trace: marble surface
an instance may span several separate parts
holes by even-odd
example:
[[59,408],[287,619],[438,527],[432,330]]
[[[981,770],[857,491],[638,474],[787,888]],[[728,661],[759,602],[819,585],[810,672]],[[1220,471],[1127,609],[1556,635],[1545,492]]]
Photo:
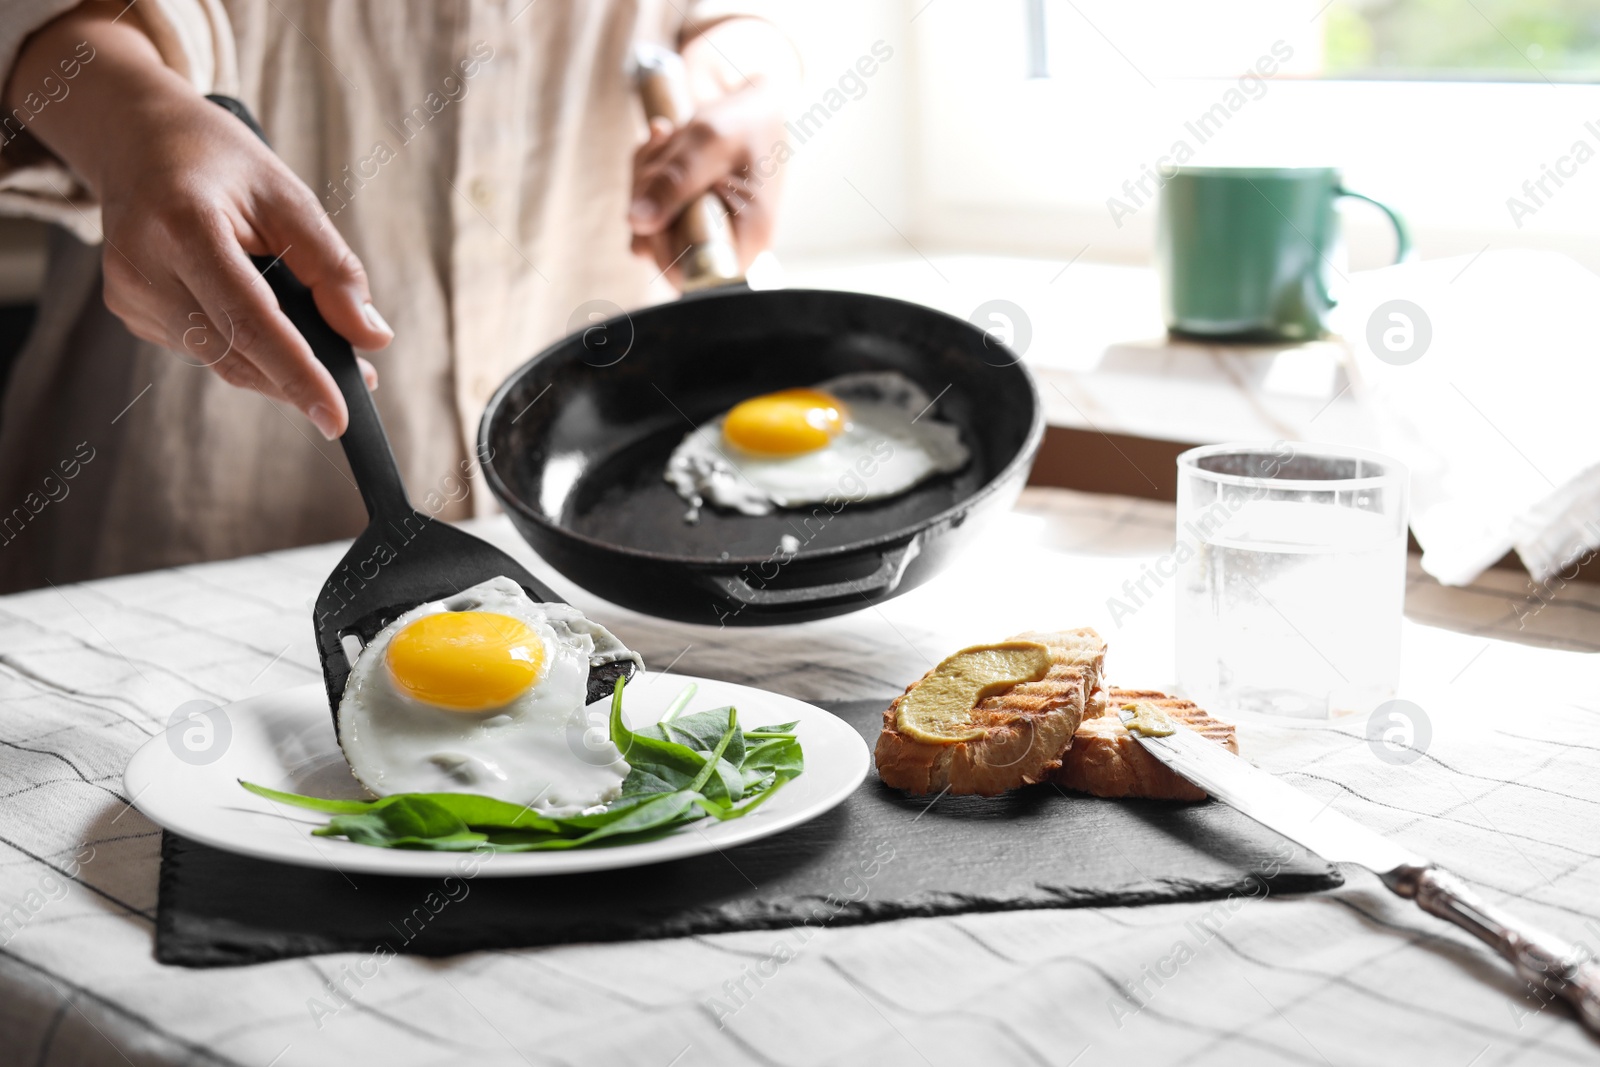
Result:
[[[189,700],[229,701],[317,679],[309,603],[343,547],[331,545],[0,597],[0,1061],[45,1064],[638,1064],[825,1064],[1424,1063],[1488,1065],[1593,1062],[1600,1051],[1560,1007],[1542,1004],[1480,945],[1386,893],[1373,877],[1351,870],[1344,889],[1312,897],[915,919],[863,927],[479,953],[443,960],[328,956],[210,972],[160,967],[151,956],[159,835],[121,791],[125,760]],[[1600,592],[1582,586],[1533,591],[1504,573],[1463,589],[1443,589],[1412,569],[1402,694],[1424,708],[1433,734],[1424,757],[1401,768],[1374,757],[1361,722],[1245,722],[1240,741],[1250,758],[1340,810],[1459,871],[1492,899],[1567,937],[1600,947],[1600,782],[1592,772],[1600,740]],[[650,663],[819,699],[880,695],[900,687],[951,648],[1032,627],[1095,624],[1108,638],[1113,683],[1161,686],[1171,680],[1171,603],[1164,594],[1113,620],[1109,600],[1172,545],[1170,505],[1032,489],[951,572],[893,602],[836,619],[783,628],[728,630],[660,623],[593,600],[534,561],[502,519],[476,525],[642,651]]]

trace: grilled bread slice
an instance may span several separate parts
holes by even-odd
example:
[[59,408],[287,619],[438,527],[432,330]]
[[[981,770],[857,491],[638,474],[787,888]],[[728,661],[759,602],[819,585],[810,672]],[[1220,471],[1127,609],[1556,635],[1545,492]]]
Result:
[[[1106,644],[1092,628],[1066,631],[1021,633],[1008,640],[1037,642],[1048,648],[1051,660],[1046,674],[1036,681],[1022,682],[979,699],[973,706],[970,725],[980,736],[948,743],[930,743],[902,732],[897,726],[899,709],[907,695],[898,696],[886,711],[875,754],[879,776],[887,784],[914,794],[949,792],[993,796],[1024,785],[1037,783],[1059,768],[1062,752],[1068,747],[1099,684]],[[906,689],[908,694],[935,672],[931,671]]]
[[1155,706],[1163,715],[1238,753],[1235,728],[1210,716],[1194,704],[1156,691],[1112,688],[1101,705],[1102,713],[1082,721],[1071,745],[1050,780],[1061,786],[1104,797],[1131,797],[1194,801],[1206,799],[1207,793],[1151,756],[1123,725],[1117,712],[1124,704],[1138,702]]

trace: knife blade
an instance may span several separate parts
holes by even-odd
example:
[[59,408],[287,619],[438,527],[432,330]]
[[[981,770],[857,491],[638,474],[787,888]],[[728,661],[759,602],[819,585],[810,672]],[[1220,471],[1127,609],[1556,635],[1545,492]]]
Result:
[[[1563,998],[1569,1002],[1583,1025],[1600,1034],[1600,967],[1575,945],[1524,922],[1483,899],[1460,878],[1334,810],[1329,802],[1321,802],[1253,765],[1221,745],[1174,721],[1171,734],[1147,735],[1135,725],[1128,731],[1146,752],[1223,803],[1332,862],[1354,864],[1375,872],[1391,891],[1473,934],[1504,956],[1541,999]],[[1134,720],[1136,711],[1126,708],[1117,712],[1125,727]]]

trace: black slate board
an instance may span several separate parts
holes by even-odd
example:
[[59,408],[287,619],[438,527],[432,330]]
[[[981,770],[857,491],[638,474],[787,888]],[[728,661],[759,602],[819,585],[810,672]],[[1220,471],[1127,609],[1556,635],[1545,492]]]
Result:
[[[1173,902],[1318,891],[1342,884],[1337,870],[1224,805],[1102,800],[1040,786],[992,799],[970,797],[910,798],[883,786],[871,772],[861,788],[839,808],[795,830],[725,852],[639,868],[555,877],[423,879],[344,874],[241,857],[166,834],[163,840],[156,943],[158,961],[196,967],[238,965],[327,952],[382,950],[439,956],[474,950],[588,941],[617,941],[789,926],[850,924],[977,911]],[[850,722],[873,744],[887,699],[821,705]]]

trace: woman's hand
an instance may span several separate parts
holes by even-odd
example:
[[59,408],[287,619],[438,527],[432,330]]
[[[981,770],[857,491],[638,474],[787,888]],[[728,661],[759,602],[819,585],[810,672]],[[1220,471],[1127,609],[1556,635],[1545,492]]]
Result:
[[[676,260],[683,249],[673,247],[668,231],[683,210],[709,190],[727,204],[741,269],[771,244],[786,158],[783,101],[799,74],[796,54],[785,38],[773,26],[755,19],[735,19],[716,24],[684,45],[683,53],[695,98],[704,101],[686,124],[676,128],[663,119],[652,121],[649,139],[635,152],[629,221],[633,231],[633,252],[652,256],[674,285],[682,285]],[[739,56],[737,68],[727,57]]]
[[[102,204],[105,303],[138,337],[170,348],[184,361],[213,370],[227,382],[288,402],[306,414],[327,438],[338,437],[347,425],[347,410],[336,385],[282,311],[249,256],[277,256],[314,294],[317,306],[332,327],[359,349],[382,349],[394,335],[372,305],[363,267],[326,217],[314,194],[234,116],[208,101],[162,63],[152,43],[130,19],[112,21],[124,6],[90,1],[30,36],[7,84],[7,107],[54,71],[59,59],[88,43],[93,51],[65,99],[39,112],[28,130],[85,180]],[[361,360],[369,388],[376,385],[376,372]]]

